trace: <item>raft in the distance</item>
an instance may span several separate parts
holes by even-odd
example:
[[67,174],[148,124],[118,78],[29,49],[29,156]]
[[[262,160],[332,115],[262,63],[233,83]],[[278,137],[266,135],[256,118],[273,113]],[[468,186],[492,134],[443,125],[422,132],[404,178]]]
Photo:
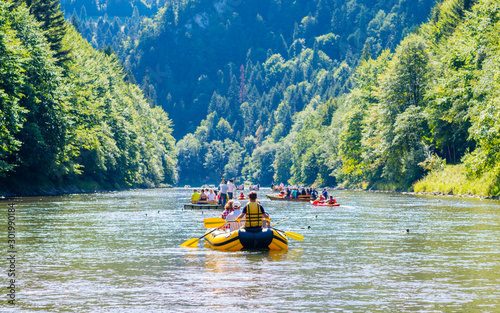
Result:
[[[263,228],[261,231],[255,232],[246,231],[245,229],[241,229],[230,232],[219,230],[215,230],[204,238],[207,245],[211,248],[217,250],[235,251],[244,250],[286,250],[288,247],[288,238],[283,232],[270,228]],[[210,232],[211,230],[206,231]]]
[[338,203],[331,204],[325,203],[321,203],[311,202],[311,205],[315,206],[328,207],[336,207],[341,205]]
[[298,198],[290,198],[278,195],[265,194],[267,195],[265,196],[271,200],[286,201],[294,201],[305,202],[309,202],[311,198],[309,197],[311,196],[298,196]]
[[204,210],[209,209],[224,210],[224,205],[214,204],[184,204],[184,209],[195,209]]

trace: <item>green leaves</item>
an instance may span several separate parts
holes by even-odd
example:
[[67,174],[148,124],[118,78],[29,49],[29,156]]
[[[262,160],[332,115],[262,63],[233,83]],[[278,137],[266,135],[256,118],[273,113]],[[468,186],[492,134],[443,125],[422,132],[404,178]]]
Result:
[[16,36],[16,32],[12,28],[12,16],[7,7],[7,3],[3,2],[0,5],[0,176],[3,176],[5,172],[12,170],[16,164],[9,158],[19,149],[21,142],[15,137],[22,127],[24,120],[23,116],[27,111],[18,104],[22,96],[22,90],[24,89],[26,77],[26,69],[23,65],[26,61],[28,57],[28,52],[21,42]]
[[174,183],[176,179],[176,155],[170,120],[163,110],[150,107],[137,87],[124,83],[122,69],[115,58],[96,51],[71,28],[65,36],[62,50],[73,50],[72,61],[65,63],[64,74],[62,68],[57,65],[39,25],[23,5],[8,11],[7,6],[3,1],[0,5],[0,119],[0,176],[8,170],[10,192],[21,193],[16,187],[22,184],[25,188],[53,188],[70,184],[98,188],[147,187]]

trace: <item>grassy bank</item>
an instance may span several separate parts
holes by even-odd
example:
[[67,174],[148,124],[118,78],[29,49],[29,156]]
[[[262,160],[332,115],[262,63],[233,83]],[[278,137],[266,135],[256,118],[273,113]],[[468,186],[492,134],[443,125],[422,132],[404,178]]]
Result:
[[478,178],[467,178],[465,174],[463,165],[447,165],[440,169],[432,171],[424,178],[414,184],[413,188],[415,192],[435,193],[440,193],[458,195],[474,195],[484,197],[500,196],[500,183],[499,170],[490,171]]

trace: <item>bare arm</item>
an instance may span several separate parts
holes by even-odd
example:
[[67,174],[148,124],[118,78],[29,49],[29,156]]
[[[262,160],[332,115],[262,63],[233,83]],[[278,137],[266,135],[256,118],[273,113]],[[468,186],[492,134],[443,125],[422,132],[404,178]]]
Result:
[[241,213],[237,218],[236,220],[238,221],[242,219],[246,214],[247,213]]

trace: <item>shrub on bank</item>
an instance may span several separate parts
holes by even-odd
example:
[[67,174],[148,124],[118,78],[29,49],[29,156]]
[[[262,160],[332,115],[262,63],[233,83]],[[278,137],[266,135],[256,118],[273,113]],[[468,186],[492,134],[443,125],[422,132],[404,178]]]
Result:
[[415,192],[419,192],[434,193],[434,192],[447,194],[460,195],[495,196],[500,196],[500,169],[498,168],[485,174],[479,178],[473,177],[467,177],[463,165],[447,165],[441,168],[433,170],[425,177],[414,184],[413,188]]

